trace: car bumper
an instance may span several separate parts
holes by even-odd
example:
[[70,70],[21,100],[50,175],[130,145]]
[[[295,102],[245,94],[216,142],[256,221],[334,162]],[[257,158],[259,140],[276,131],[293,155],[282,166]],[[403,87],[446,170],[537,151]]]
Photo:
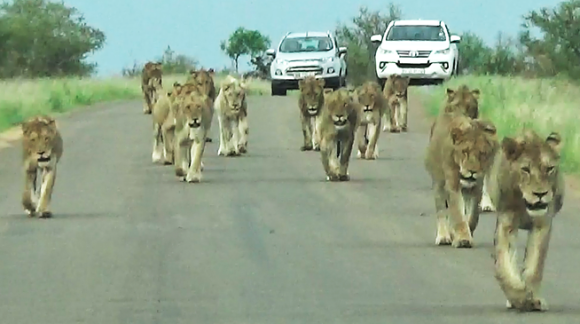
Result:
[[296,89],[299,80],[309,76],[313,76],[327,80],[331,80],[338,79],[341,74],[341,64],[329,63],[327,64],[298,64],[282,66],[272,66],[270,73],[272,82],[280,84],[295,85]]
[[399,60],[396,62],[384,60],[377,60],[376,66],[377,76],[382,79],[385,79],[392,74],[396,74],[409,77],[412,79],[448,79],[451,77],[453,68],[453,61],[442,60],[430,62],[430,61],[409,60],[405,61]]
[[[299,89],[298,83],[300,79],[289,78],[283,79],[275,79],[271,79],[271,84],[276,87],[283,88],[289,90],[295,90]],[[318,76],[314,76],[318,79],[325,79],[325,87],[338,87],[340,84],[340,79],[337,73],[335,76],[326,76],[322,77]]]

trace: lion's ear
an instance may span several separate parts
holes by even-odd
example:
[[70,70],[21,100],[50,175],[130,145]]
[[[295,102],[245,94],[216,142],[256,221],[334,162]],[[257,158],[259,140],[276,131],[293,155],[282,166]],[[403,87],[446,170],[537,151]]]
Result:
[[402,77],[402,79],[405,83],[405,86],[408,86],[410,83],[410,77],[408,76],[404,76],[406,77]]
[[446,89],[446,94],[449,101],[451,101],[453,99],[455,92],[453,89],[449,88]]
[[520,143],[516,140],[510,137],[504,137],[501,144],[502,150],[509,162],[510,161],[514,161],[521,155],[522,151],[522,144]]
[[561,149],[563,145],[563,142],[561,137],[559,133],[555,132],[551,132],[546,139],[546,143],[558,154],[560,154]]
[[325,85],[325,80],[321,78],[319,79],[317,79],[318,85],[323,88]]
[[464,133],[462,128],[458,127],[453,127],[450,132],[450,134],[453,144],[457,144],[461,139]]
[[479,100],[480,94],[480,90],[478,89],[473,89],[471,92],[471,93],[474,97],[475,99]]

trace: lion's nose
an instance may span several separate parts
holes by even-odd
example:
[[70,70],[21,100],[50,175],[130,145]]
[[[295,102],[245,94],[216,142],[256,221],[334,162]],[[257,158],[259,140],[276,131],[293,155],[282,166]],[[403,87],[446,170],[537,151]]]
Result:
[[544,191],[542,192],[534,192],[532,193],[540,199],[548,194],[548,191]]

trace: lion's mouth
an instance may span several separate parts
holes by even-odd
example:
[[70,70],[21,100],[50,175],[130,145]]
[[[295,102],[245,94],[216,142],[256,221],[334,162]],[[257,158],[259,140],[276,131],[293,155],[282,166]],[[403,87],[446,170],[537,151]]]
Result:
[[539,211],[546,210],[548,207],[548,203],[547,203],[540,201],[537,202],[532,204],[527,201],[525,201],[525,205],[527,210],[534,211]]
[[48,162],[50,161],[50,157],[40,157],[36,160],[39,162]]
[[334,125],[339,126],[344,126],[348,123],[347,122],[346,120],[336,120],[338,121],[334,121]]
[[464,176],[465,175],[460,174],[460,179],[466,182],[475,182],[477,179],[472,175],[468,177]]
[[312,108],[308,108],[308,110],[309,114],[313,115],[317,114],[318,110],[318,108],[314,107],[310,107]]

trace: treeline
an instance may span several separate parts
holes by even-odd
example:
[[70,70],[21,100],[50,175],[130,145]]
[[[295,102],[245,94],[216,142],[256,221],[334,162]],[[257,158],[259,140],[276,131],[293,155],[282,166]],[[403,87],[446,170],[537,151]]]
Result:
[[[570,0],[562,2],[554,8],[543,8],[531,11],[524,15],[521,30],[517,36],[509,37],[501,33],[497,37],[495,43],[491,46],[486,45],[480,36],[473,33],[452,31],[462,36],[462,41],[458,46],[460,54],[459,72],[466,74],[518,75],[528,77],[566,77],[576,81],[580,76],[580,0]],[[377,46],[370,42],[370,37],[375,34],[384,34],[387,25],[393,20],[404,18],[401,9],[392,4],[384,11],[372,11],[362,6],[357,14],[349,23],[340,23],[336,30],[336,34],[342,46],[348,46],[347,58],[350,82],[357,84],[365,80],[375,78],[374,57]],[[453,27],[452,22],[448,22],[451,30]],[[539,38],[533,35],[540,34]]]

